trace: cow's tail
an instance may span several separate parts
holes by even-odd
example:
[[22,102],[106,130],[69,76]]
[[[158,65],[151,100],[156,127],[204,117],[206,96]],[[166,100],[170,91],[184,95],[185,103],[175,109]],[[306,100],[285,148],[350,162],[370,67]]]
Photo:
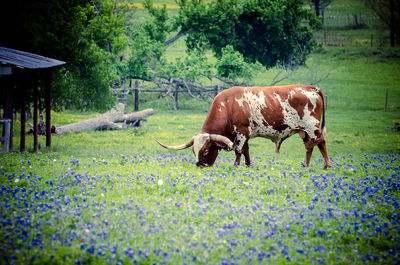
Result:
[[321,129],[321,139],[325,139],[326,135],[325,117],[325,100],[324,95],[321,89],[318,89],[318,94],[321,96],[323,108],[322,110],[322,114]]

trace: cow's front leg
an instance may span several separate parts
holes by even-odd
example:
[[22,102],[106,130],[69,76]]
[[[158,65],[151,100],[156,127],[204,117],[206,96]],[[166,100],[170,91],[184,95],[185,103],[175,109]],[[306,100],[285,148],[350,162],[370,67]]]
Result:
[[235,152],[236,154],[235,165],[240,165],[241,155],[244,154],[245,156],[246,161],[246,165],[249,165],[250,163],[250,159],[248,151],[248,135],[240,132],[238,132],[235,138]]
[[242,153],[237,150],[235,150],[236,157],[235,161],[234,165],[235,163],[235,167],[236,166],[240,165],[240,162]]
[[249,149],[248,142],[246,142],[246,144],[241,148],[243,149],[235,149],[236,158],[235,161],[235,165],[240,165],[241,157],[242,153],[243,154],[245,158],[245,162],[247,166],[250,166],[251,162],[250,156],[249,153]]

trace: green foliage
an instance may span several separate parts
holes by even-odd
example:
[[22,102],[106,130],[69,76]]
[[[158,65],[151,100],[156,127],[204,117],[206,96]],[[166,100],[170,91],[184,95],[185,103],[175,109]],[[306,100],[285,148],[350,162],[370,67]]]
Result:
[[154,71],[160,63],[158,59],[161,58],[164,52],[164,49],[160,43],[156,42],[148,35],[146,30],[140,27],[132,31],[130,35],[130,52],[129,56],[127,60],[127,64],[126,75],[145,79],[153,77]]
[[[53,75],[53,107],[60,110],[64,107],[74,107],[80,109],[92,108],[102,110],[109,108],[113,102],[109,88],[120,81],[129,78],[137,78],[145,80],[153,80],[158,77],[184,79],[190,81],[202,82],[216,75],[233,80],[242,78],[249,79],[252,74],[252,66],[248,62],[259,62],[267,67],[284,63],[298,56],[300,52],[296,47],[306,47],[302,54],[309,51],[308,40],[309,36],[307,14],[296,1],[282,1],[278,3],[267,1],[242,1],[230,0],[212,1],[207,4],[201,0],[189,1],[179,1],[179,15],[171,22],[168,17],[166,4],[157,8],[151,0],[146,0],[143,6],[149,15],[135,20],[135,14],[116,4],[116,0],[95,0],[90,2],[73,0],[62,1],[56,0],[39,1],[35,0],[28,2],[17,0],[7,4],[6,10],[12,10],[20,22],[12,25],[3,42],[11,47],[34,52],[65,61],[67,65],[61,70]],[[187,33],[187,49],[192,52],[182,59],[174,59],[173,63],[166,61],[164,44],[173,30]],[[211,49],[216,55],[218,60],[214,66],[205,55],[206,49]],[[284,32],[293,39],[285,45],[276,41],[283,37]],[[261,36],[257,31],[265,31],[268,27],[272,28],[270,35]],[[267,41],[273,35],[276,40]],[[26,36],[29,42],[23,42]],[[299,21],[303,21],[301,29]],[[128,20],[124,19],[127,13]]]
[[301,1],[293,0],[282,0],[278,1],[258,0],[239,1],[231,0],[212,1],[206,5],[202,0],[190,1],[183,0],[178,2],[180,6],[179,16],[176,21],[176,25],[189,34],[187,38],[187,46],[189,50],[210,48],[219,59],[222,54],[222,49],[230,44],[234,49],[240,52],[248,62],[259,62],[267,68],[277,65],[287,65],[295,60],[297,64],[304,63],[305,57],[312,49],[315,44],[313,39],[312,28],[318,24],[314,15],[308,10],[304,8]]
[[[109,87],[118,77],[119,59],[128,44],[128,40],[124,33],[124,18],[115,12],[116,5],[114,0],[97,1],[91,2],[76,0],[68,0],[64,1],[56,0],[37,1],[39,0],[27,1],[17,0],[15,1],[8,1],[2,10],[1,23],[8,26],[2,29],[1,40],[1,45],[35,53],[65,61],[67,64],[58,72],[53,74],[53,107],[59,109],[65,107],[73,107],[81,109],[93,108],[101,110],[107,109],[113,102]],[[15,20],[19,22],[15,23],[8,23]],[[41,89],[43,84],[39,83]]]
[[195,53],[190,53],[184,58],[176,58],[175,62],[165,64],[163,75],[164,73],[172,78],[183,78],[190,81],[199,81],[203,77],[211,79],[213,72],[212,66],[209,62],[207,58],[202,53],[194,52]]
[[95,44],[93,40],[88,44],[88,48],[82,51],[80,57],[85,67],[77,71],[72,72],[72,78],[76,80],[69,88],[69,92],[73,95],[71,104],[72,104],[79,109],[93,109],[104,110],[109,109],[112,105],[113,99],[109,89],[110,84],[114,81],[115,76],[115,72],[112,71],[113,66],[110,54]]
[[128,39],[125,33],[124,22],[124,18],[121,13],[117,12],[116,8],[116,4],[115,0],[104,0],[99,3],[99,5],[95,5],[96,15],[91,19],[89,24],[84,32],[84,36],[88,39],[94,40],[97,45],[102,49],[111,53],[118,55],[122,55],[122,51],[123,53],[127,47],[128,43]]
[[[61,1],[57,0],[29,1],[16,0],[6,2],[0,12],[2,24],[10,25],[2,28],[1,45],[33,52],[66,61],[68,65],[53,73],[53,104],[58,110],[64,107],[73,107],[81,109],[91,108],[104,110],[113,104],[109,87],[123,79],[132,78],[151,80],[162,77],[165,85],[173,79],[210,84],[216,80],[210,80],[216,76],[235,81],[249,80],[249,84],[268,84],[269,77],[281,69],[272,68],[269,72],[259,70],[259,64],[268,68],[276,65],[288,68],[302,64],[314,45],[312,37],[312,30],[318,23],[309,5],[303,5],[303,1],[289,0],[221,0],[217,1],[183,0],[177,2],[178,6],[171,7],[171,1],[144,1],[143,9],[132,8],[131,1],[118,0],[96,0],[92,1],[72,0]],[[336,81],[343,77],[337,73],[345,72],[336,60],[327,65],[316,63],[308,69],[316,76],[322,66],[335,80],[321,83],[322,87],[334,88],[343,91],[348,87]],[[185,54],[183,40],[179,40],[178,45],[164,46],[165,41],[176,33],[186,33],[186,47],[189,53]],[[310,83],[309,79],[303,68],[289,82]],[[346,33],[352,35],[361,34],[359,30]],[[368,66],[350,68],[351,72]],[[364,104],[363,108],[371,108],[369,101]],[[383,82],[383,77],[381,83],[390,84],[393,79]],[[338,0],[334,2],[342,6],[344,2]],[[326,12],[338,7],[331,5]],[[173,19],[167,17],[172,14],[178,14]],[[366,34],[368,43],[370,35],[368,30]],[[39,83],[41,96],[43,84]],[[344,99],[337,102],[346,102],[352,100]],[[348,57],[346,52],[339,58]],[[371,88],[371,93],[380,94]],[[209,52],[214,52],[215,58]],[[18,98],[14,103],[19,104]]]
[[163,43],[166,39],[167,34],[170,32],[171,28],[168,24],[168,16],[165,4],[162,8],[154,8],[152,0],[146,0],[144,6],[151,17],[141,22],[134,20],[127,21],[129,30],[127,33],[129,40],[129,52],[125,53],[126,61],[122,62],[120,71],[122,78],[135,78],[147,80],[151,79],[162,71],[164,63],[165,48],[164,48]]
[[238,1],[211,1],[207,6],[204,1],[200,0],[190,1],[182,0],[178,2],[180,8],[179,15],[176,19],[176,27],[180,27],[182,31],[189,33],[186,42],[188,50],[202,50],[210,48],[217,54],[220,54],[220,49],[225,46],[229,41],[229,39],[233,39],[234,29],[237,18],[240,11]]
[[153,0],[145,0],[144,6],[149,13],[151,15],[152,19],[144,23],[144,28],[151,40],[161,43],[165,42],[168,33],[170,32],[171,28],[168,24],[168,16],[167,11],[165,3],[162,8],[155,8],[153,5]]
[[217,61],[216,66],[217,71],[218,75],[226,78],[233,79],[242,78],[251,79],[254,73],[254,70],[259,68],[255,65],[246,63],[243,55],[239,52],[234,50],[233,46],[229,45],[222,49],[222,53],[221,58]]
[[[180,2],[180,16],[174,18],[174,26],[168,25],[168,16],[165,4],[161,8],[155,7],[152,0],[146,0],[144,6],[150,16],[145,22],[133,25],[131,31],[131,44],[132,50],[129,56],[127,70],[126,72],[128,76],[146,80],[151,80],[157,77],[172,78],[202,83],[206,79],[211,79],[216,75],[233,80],[240,78],[250,78],[255,67],[247,63],[243,56],[232,47],[234,46],[222,47],[221,53],[216,64],[211,63],[205,53],[206,45],[202,43],[193,48],[200,35],[205,36],[204,34],[191,34],[187,35],[187,40],[188,51],[187,55],[181,58],[174,58],[171,63],[166,60],[164,45],[166,42],[166,36],[174,29],[180,32],[186,32],[189,30],[179,22],[183,19],[183,14],[190,15],[186,17],[188,26],[199,29],[199,27],[207,27],[201,16],[207,16],[207,6],[201,1],[192,1],[188,7],[186,2]],[[230,12],[225,12],[227,8],[233,9],[237,7],[231,5],[231,2],[224,1],[216,3],[218,6],[215,10],[214,17],[219,17],[227,15],[223,23],[228,24],[231,17]],[[215,37],[215,41],[224,39]],[[192,5],[196,6],[188,12]],[[215,24],[214,27],[219,27],[219,24]]]

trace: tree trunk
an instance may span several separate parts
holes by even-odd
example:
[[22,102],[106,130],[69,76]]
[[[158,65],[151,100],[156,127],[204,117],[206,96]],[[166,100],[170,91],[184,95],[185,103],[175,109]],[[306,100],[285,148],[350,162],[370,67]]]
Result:
[[390,33],[390,43],[391,47],[394,47],[395,45],[395,28],[394,9],[394,0],[390,0]]
[[313,0],[314,5],[315,9],[316,16],[320,16],[320,0]]
[[[111,129],[115,130],[124,129],[130,127],[138,126],[141,120],[147,120],[148,117],[154,114],[154,109],[147,109],[139,112],[135,112],[125,113],[125,106],[122,104],[118,104],[115,108],[97,117],[79,122],[66,125],[55,128],[55,134],[63,134],[67,132],[73,131],[94,130],[100,130]],[[116,124],[118,122],[124,122],[120,125]]]

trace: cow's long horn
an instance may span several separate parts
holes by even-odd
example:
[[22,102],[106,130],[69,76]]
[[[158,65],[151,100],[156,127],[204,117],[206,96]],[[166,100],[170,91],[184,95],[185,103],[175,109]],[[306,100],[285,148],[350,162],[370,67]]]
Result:
[[174,150],[181,150],[189,147],[193,145],[194,141],[194,138],[191,139],[191,140],[184,144],[176,146],[171,146],[165,145],[161,143],[157,140],[155,140],[158,144],[167,149]]
[[210,137],[211,141],[212,141],[225,144],[231,151],[233,148],[233,142],[228,138],[224,136],[215,134],[210,134]]

